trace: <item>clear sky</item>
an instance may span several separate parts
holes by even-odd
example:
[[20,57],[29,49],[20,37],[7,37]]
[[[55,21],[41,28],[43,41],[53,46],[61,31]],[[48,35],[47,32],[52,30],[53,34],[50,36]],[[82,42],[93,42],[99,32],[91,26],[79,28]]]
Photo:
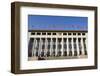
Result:
[[67,16],[58,16],[44,15],[28,15],[28,29],[31,30],[87,30],[88,26],[88,17],[81,17]]

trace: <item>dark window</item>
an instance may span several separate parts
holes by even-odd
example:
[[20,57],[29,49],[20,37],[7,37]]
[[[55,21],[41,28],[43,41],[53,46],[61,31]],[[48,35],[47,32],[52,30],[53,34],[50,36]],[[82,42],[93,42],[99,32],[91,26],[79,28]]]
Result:
[[85,35],[85,33],[82,33],[82,35]]
[[73,35],[76,35],[76,33],[73,33]]
[[40,35],[42,33],[37,33],[37,35]]
[[68,33],[68,35],[71,35],[71,33]]
[[56,33],[53,33],[53,35],[56,35]]
[[32,32],[31,35],[35,35],[36,34]]
[[63,35],[67,35],[67,33],[63,33]]
[[42,33],[42,35],[46,35],[46,33]]
[[78,35],[81,35],[81,33],[78,33]]
[[47,33],[47,35],[51,35],[51,33]]

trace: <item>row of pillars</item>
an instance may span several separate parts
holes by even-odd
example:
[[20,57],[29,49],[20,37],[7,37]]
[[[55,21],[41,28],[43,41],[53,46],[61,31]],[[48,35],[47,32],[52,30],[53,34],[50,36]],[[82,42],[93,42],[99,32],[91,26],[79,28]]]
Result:
[[77,38],[79,37],[75,38],[71,37],[73,38],[30,38],[28,48],[28,55],[29,57],[38,56],[48,56],[46,57],[53,56],[74,56],[87,55],[87,46],[86,42],[87,44],[86,38],[81,37],[83,38]]

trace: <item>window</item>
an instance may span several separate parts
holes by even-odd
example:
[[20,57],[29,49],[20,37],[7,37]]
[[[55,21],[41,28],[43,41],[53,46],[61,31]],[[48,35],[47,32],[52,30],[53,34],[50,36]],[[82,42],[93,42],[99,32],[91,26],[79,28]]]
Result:
[[37,35],[41,35],[41,33],[37,33]]
[[68,33],[68,35],[71,35],[71,33]]
[[85,33],[82,33],[82,35],[85,35]]
[[34,34],[32,31],[31,35],[35,35],[35,31]]
[[73,35],[76,35],[76,33],[73,33]]
[[47,35],[51,35],[51,33],[47,33]]
[[63,35],[67,35],[67,33],[63,33]]
[[56,35],[56,33],[53,33],[53,35]]
[[42,35],[46,35],[45,31],[44,33],[43,31]]
[[81,35],[81,33],[78,33],[78,35]]

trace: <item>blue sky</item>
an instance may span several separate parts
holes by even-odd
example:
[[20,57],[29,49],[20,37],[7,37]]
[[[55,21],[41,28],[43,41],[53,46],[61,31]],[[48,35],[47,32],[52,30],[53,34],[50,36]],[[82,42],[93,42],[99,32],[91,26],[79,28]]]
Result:
[[88,17],[82,17],[68,16],[58,16],[44,15],[28,15],[28,29],[31,30],[87,30],[88,26]]

